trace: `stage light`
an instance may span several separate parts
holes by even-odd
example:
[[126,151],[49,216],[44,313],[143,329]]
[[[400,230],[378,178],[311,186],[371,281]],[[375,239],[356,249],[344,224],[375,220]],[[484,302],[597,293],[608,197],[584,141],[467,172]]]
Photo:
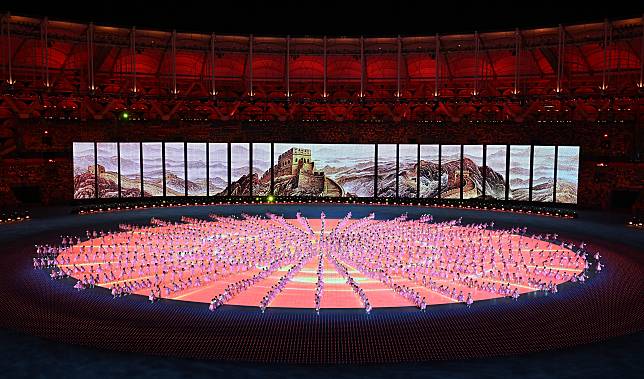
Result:
[[123,119],[127,120],[129,117],[129,116],[128,112],[123,112],[121,115],[122,119]]

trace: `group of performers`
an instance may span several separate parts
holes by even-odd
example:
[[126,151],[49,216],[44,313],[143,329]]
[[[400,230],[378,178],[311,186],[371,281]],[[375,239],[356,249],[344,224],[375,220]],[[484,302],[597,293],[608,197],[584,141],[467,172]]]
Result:
[[[213,215],[207,220],[184,217],[179,223],[152,219],[150,225],[121,225],[119,232],[87,231],[85,239],[64,236],[58,246],[37,246],[33,264],[34,269],[51,269],[51,279],[75,277],[77,290],[97,286],[109,288],[114,298],[134,293],[147,295],[151,303],[163,298],[173,298],[192,290],[235,277],[221,292],[213,294],[209,307],[213,311],[258,283],[265,283],[274,274],[286,271],[268,289],[258,305],[263,313],[308,262],[318,259],[313,305],[319,314],[325,290],[325,270],[335,270],[350,287],[368,314],[372,309],[369,293],[361,284],[365,280],[377,281],[423,311],[438,298],[445,302],[460,302],[470,307],[474,301],[494,297],[510,297],[516,301],[522,293],[538,290],[556,294],[558,284],[565,282],[584,282],[590,265],[584,245],[560,244],[555,233],[528,237],[525,228],[495,229],[493,223],[464,225],[458,220],[435,223],[430,214],[411,221],[405,214],[391,220],[375,220],[374,214],[356,221],[348,214],[327,232],[324,213],[320,218],[321,226],[317,232],[300,212],[292,222],[278,215],[229,217]],[[594,268],[597,273],[604,267],[596,252]]]

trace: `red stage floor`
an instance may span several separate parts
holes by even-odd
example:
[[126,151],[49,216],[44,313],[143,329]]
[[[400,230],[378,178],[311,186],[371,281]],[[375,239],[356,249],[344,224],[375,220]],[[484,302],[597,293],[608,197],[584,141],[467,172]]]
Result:
[[[223,217],[208,221],[187,219],[178,224],[159,222],[145,229],[134,228],[85,241],[64,251],[57,259],[60,268],[80,281],[94,275],[98,286],[109,288],[139,282],[143,287],[132,291],[148,297],[152,288],[161,288],[161,297],[186,301],[209,303],[233,283],[253,277],[268,265],[267,256],[273,257],[285,252],[296,254],[310,247],[312,253],[304,259],[305,263],[270,302],[269,307],[300,308],[315,308],[319,251],[325,247],[321,240],[322,219],[308,220],[310,231],[300,219],[258,219],[246,220]],[[324,239],[331,240],[330,234],[343,235],[348,246],[356,239],[356,252],[352,259],[334,254],[366,295],[372,307],[418,306],[392,289],[392,284],[413,289],[431,305],[460,301],[451,292],[470,294],[475,301],[511,295],[469,286],[465,279],[496,286],[503,285],[522,294],[537,290],[535,282],[559,284],[583,272],[585,261],[571,250],[550,242],[501,230],[492,230],[455,224],[421,222],[417,220],[387,221],[368,219],[355,220],[347,218],[344,222],[333,218],[324,221]],[[364,303],[331,261],[331,255],[325,252],[322,257],[324,287],[321,298],[321,308],[364,308]],[[226,304],[258,307],[262,299],[298,261],[292,259],[263,279],[234,295]],[[391,279],[390,283],[366,276],[366,271],[357,269],[355,257],[371,267],[383,267]],[[440,241],[431,240],[431,236],[451,232],[451,239]],[[508,278],[480,274],[489,271],[507,273]],[[156,285],[146,285],[146,280],[154,281],[157,275]],[[442,285],[449,288],[449,293],[438,289]],[[359,255],[368,250],[373,256]],[[393,230],[400,230],[401,236],[394,235]],[[465,266],[476,272],[467,273]],[[372,241],[383,239],[379,245]],[[508,259],[511,250],[514,260]],[[182,282],[179,289],[172,287]],[[490,252],[496,252],[494,261]],[[427,280],[423,286],[423,275]],[[542,271],[534,272],[535,267]]]

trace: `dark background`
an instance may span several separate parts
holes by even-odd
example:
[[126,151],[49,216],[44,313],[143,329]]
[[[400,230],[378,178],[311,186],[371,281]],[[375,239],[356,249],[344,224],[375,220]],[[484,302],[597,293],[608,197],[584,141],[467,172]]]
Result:
[[489,1],[423,0],[321,1],[317,0],[281,1],[208,0],[204,1],[127,1],[117,0],[73,2],[56,1],[42,2],[9,0],[2,5],[3,12],[9,11],[17,15],[48,16],[55,19],[120,26],[168,30],[270,35],[315,36],[319,35],[342,36],[362,35],[371,36],[412,35],[502,30],[551,26],[600,21],[606,18],[611,19],[641,17],[644,12],[644,5],[639,1],[607,0],[594,1],[540,0]]

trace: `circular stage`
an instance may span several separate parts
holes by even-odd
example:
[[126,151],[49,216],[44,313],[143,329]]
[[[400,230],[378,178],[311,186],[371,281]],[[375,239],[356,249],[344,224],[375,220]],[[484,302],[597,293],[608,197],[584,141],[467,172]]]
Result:
[[[85,215],[51,216],[0,228],[2,263],[0,270],[0,311],[5,313],[1,326],[64,342],[130,352],[220,360],[302,363],[376,363],[456,359],[514,354],[572,346],[642,330],[644,323],[641,236],[634,231],[581,218],[573,220],[486,211],[393,206],[323,205],[241,205],[167,208]],[[57,258],[43,270],[33,268],[34,244],[60,245],[61,236],[83,236],[51,256]],[[586,240],[587,257],[579,252],[580,242]],[[98,230],[96,237],[85,238],[87,230]],[[603,268],[597,272],[596,252]],[[151,291],[157,299],[149,301]]]
[[[588,265],[581,250],[574,251],[557,243],[555,234],[528,237],[523,229],[492,229],[493,224],[462,225],[457,220],[435,223],[427,215],[413,221],[402,215],[390,220],[376,220],[374,214],[358,220],[352,219],[350,213],[341,219],[326,219],[324,212],[317,220],[299,216],[294,220],[270,214],[265,218],[245,215],[242,219],[212,215],[206,220],[183,217],[180,224],[153,219],[151,226],[121,225],[122,231],[94,237],[75,244],[65,241],[66,248],[56,253],[51,278],[66,276],[78,279],[77,290],[95,286],[109,288],[114,297],[129,294],[145,295],[153,302],[158,298],[211,303],[211,311],[222,305],[298,308],[364,308],[369,311],[373,308],[414,306],[425,310],[428,305],[464,302],[470,307],[474,301],[505,297],[517,300],[520,295],[540,290],[555,292],[558,284],[585,279],[584,272]],[[45,248],[40,248],[42,258],[33,261],[37,267],[46,267]]]

